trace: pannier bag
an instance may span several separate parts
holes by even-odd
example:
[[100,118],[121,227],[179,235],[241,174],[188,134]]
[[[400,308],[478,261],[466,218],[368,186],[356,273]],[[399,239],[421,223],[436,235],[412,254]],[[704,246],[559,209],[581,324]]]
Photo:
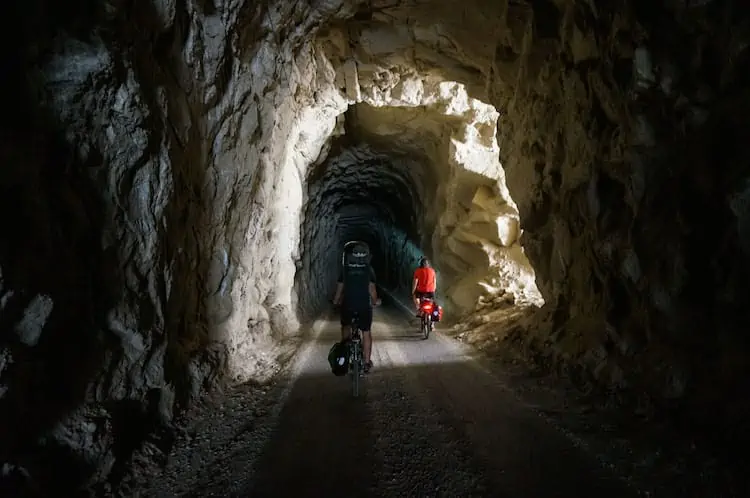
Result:
[[349,369],[349,359],[347,343],[345,342],[336,342],[331,348],[328,355],[328,359],[333,375],[340,376],[346,375]]
[[443,316],[443,308],[439,305],[435,305],[437,306],[433,308],[432,313],[432,321],[435,322],[440,322]]

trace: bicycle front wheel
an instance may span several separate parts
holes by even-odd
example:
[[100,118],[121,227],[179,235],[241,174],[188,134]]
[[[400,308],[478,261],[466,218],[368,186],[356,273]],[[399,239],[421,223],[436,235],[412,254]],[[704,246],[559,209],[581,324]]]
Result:
[[358,397],[360,388],[360,377],[361,363],[358,358],[352,364],[351,372],[352,374],[352,393],[354,397]]

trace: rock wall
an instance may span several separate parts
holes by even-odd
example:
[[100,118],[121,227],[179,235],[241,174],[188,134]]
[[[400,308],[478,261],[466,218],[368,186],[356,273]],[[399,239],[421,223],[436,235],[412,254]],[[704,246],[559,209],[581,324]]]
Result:
[[340,224],[352,225],[352,216],[336,221],[339,208],[353,203],[373,206],[386,217],[375,222],[359,216],[358,236],[377,246],[382,260],[376,262],[376,271],[389,273],[383,284],[403,297],[409,296],[411,276],[421,254],[429,254],[441,270],[439,296],[447,298],[447,308],[457,314],[474,309],[480,297],[506,293],[516,303],[541,305],[542,300],[534,281],[534,273],[519,242],[518,211],[506,188],[504,172],[498,158],[499,149],[495,136],[498,113],[490,106],[470,97],[462,84],[449,81],[438,71],[419,71],[417,61],[406,56],[412,39],[388,24],[376,22],[351,30],[337,24],[319,33],[315,42],[335,70],[335,84],[350,107],[339,119],[346,133],[316,161],[320,165],[311,172],[306,220],[323,220],[323,224],[307,223],[302,251],[304,260],[299,277],[303,312],[312,317],[332,292],[335,258],[321,252],[338,252],[350,235]]
[[[697,416],[704,410],[692,408],[709,403],[727,422],[737,416],[737,406],[728,407],[747,368],[747,343],[737,327],[744,328],[748,315],[735,304],[741,301],[747,267],[739,243],[736,195],[743,187],[747,161],[737,147],[740,130],[747,129],[733,113],[748,104],[741,87],[749,53],[740,54],[744,13],[718,1],[701,5],[671,8],[635,3],[632,8],[605,10],[579,6],[562,11],[559,29],[543,35],[527,13],[523,38],[507,46],[497,68],[514,68],[529,85],[495,84],[492,100],[509,111],[501,122],[499,138],[503,156],[517,158],[506,166],[509,188],[518,204],[525,230],[522,240],[539,278],[540,288],[550,305],[548,321],[535,324],[522,339],[554,365],[583,367],[585,381],[609,387],[631,388],[656,404],[682,407],[686,418]],[[709,25],[717,31],[735,33],[710,43],[704,34]],[[542,50],[542,37],[555,42],[554,56]],[[735,54],[727,60],[720,53]]]
[[305,167],[318,156],[341,110],[322,106],[305,113],[318,98],[330,106],[337,100],[327,84],[316,94],[326,66],[306,41],[321,20],[347,13],[338,2],[318,2],[314,8],[306,4],[165,2],[77,4],[60,13],[58,5],[32,1],[3,17],[11,26],[24,28],[27,38],[3,43],[3,66],[18,69],[4,96],[9,102],[3,121],[3,174],[2,337],[0,344],[1,413],[3,426],[20,429],[2,432],[0,461],[16,467],[44,492],[72,493],[77,487],[120,475],[147,434],[168,423],[175,411],[221,380],[266,379],[278,369],[278,356],[286,353],[281,339],[297,330],[294,285]]
[[[445,80],[442,73],[416,70],[420,62],[406,56],[411,38],[402,36],[394,41],[392,26],[382,23],[370,23],[355,35],[340,28],[329,28],[317,38],[338,72],[338,79],[353,105],[346,115],[347,136],[356,141],[378,144],[384,149],[406,153],[413,157],[425,157],[424,163],[430,165],[412,185],[434,195],[423,199],[424,213],[418,221],[420,234],[410,240],[433,258],[441,269],[441,291],[450,300],[448,304],[457,314],[473,309],[479,297],[506,292],[519,304],[540,305],[543,301],[534,281],[534,273],[519,242],[520,233],[518,212],[505,184],[504,170],[498,159],[499,148],[494,136],[498,113],[490,106],[470,97],[462,84]],[[398,283],[408,287],[414,265]],[[377,39],[385,48],[372,41]]]
[[[449,2],[433,2],[428,6],[387,8],[372,17],[407,32],[415,40],[417,65],[440,59],[454,61],[450,69],[475,97],[486,99],[500,111],[497,136],[509,190],[520,211],[523,242],[547,306],[510,337],[548,366],[574,374],[584,382],[612,388],[630,388],[653,404],[678,409],[684,419],[705,425],[716,414],[734,438],[748,407],[737,395],[746,385],[749,345],[746,338],[747,257],[744,231],[747,154],[741,144],[748,125],[742,117],[749,101],[745,86],[750,60],[747,7],[724,2],[676,3],[616,2],[607,6],[544,3],[484,6],[481,19],[469,23],[473,6],[464,2],[452,11]],[[494,37],[476,37],[476,32],[493,33]]]

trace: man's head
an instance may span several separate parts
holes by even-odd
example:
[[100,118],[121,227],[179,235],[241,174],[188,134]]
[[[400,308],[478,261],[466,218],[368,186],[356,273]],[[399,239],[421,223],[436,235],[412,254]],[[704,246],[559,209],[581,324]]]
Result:
[[419,262],[419,266],[423,268],[431,266],[430,265],[429,260],[425,257],[421,257]]

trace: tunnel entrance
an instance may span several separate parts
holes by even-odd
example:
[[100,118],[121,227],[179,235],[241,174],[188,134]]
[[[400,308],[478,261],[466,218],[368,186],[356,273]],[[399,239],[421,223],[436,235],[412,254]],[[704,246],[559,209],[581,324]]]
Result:
[[431,88],[412,101],[364,98],[349,104],[337,118],[339,135],[331,138],[307,176],[307,196],[301,228],[300,257],[296,281],[300,315],[307,319],[315,318],[332,296],[343,246],[348,240],[362,240],[372,248],[374,270],[380,286],[406,302],[410,293],[412,274],[423,254],[431,259],[438,273],[438,298],[455,317],[487,304],[528,306],[544,304],[532,270],[519,241],[521,233],[518,210],[507,189],[496,136],[498,112],[491,106],[470,97],[461,83],[435,80],[425,83]]

